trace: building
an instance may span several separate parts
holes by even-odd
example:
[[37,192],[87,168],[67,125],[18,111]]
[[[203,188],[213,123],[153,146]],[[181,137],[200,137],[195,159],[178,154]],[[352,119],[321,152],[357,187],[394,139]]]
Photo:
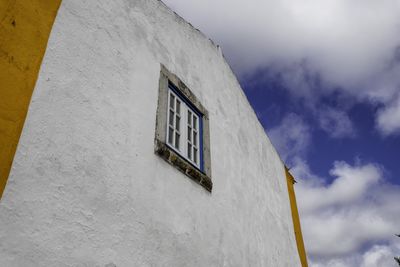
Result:
[[2,83],[0,94],[0,188],[2,195],[0,206],[0,266],[292,266],[307,266],[293,188],[293,180],[270,142],[218,46],[157,0],[80,1],[76,0],[6,0],[0,2],[0,79]]

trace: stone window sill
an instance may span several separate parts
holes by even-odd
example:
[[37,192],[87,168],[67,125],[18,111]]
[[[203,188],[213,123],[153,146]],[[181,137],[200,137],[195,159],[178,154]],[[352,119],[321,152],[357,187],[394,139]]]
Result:
[[212,191],[212,183],[211,178],[206,175],[199,170],[179,155],[172,149],[164,143],[156,139],[155,149],[155,153],[157,154],[167,162],[176,168],[181,172],[199,184],[203,187],[210,192]]

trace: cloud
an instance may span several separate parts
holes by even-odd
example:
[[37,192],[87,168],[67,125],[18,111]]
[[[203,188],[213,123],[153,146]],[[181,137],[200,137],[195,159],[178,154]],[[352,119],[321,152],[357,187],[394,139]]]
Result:
[[[269,131],[269,136],[285,162],[291,167],[290,171],[297,180],[296,191],[306,249],[311,262],[310,266],[318,267],[323,266],[341,266],[346,267],[361,266],[365,267],[374,266],[392,266],[394,256],[400,253],[400,240],[395,240],[394,234],[399,231],[400,219],[400,186],[391,184],[386,178],[387,173],[381,165],[374,163],[364,163],[358,158],[354,165],[344,161],[334,161],[328,177],[320,177],[312,172],[306,160],[312,137],[312,129],[298,114],[290,113],[275,127]],[[390,253],[394,255],[388,259],[386,255]]]
[[396,253],[399,249],[394,243],[389,245],[377,245],[372,247],[368,250],[363,253],[356,254],[343,258],[337,258],[329,260],[324,262],[314,261],[310,261],[310,267],[352,267],[356,266],[365,267],[392,267],[396,264],[393,258]]
[[305,153],[310,143],[311,137],[309,126],[307,125],[301,117],[293,113],[289,113],[281,122],[281,124],[272,129],[267,132],[272,142],[279,152],[282,158],[286,161],[290,161],[290,158],[296,155],[301,155]]
[[400,132],[400,96],[384,108],[380,110],[377,114],[376,120],[378,129],[384,136]]
[[[310,170],[302,166],[292,168],[292,172],[298,181],[296,188],[297,197],[302,201],[298,202],[306,248],[312,262],[311,266],[391,266],[393,265],[393,257],[399,253],[398,244],[400,240],[395,240],[394,233],[396,233],[400,224],[400,198],[400,187],[389,183],[385,178],[385,173],[381,166],[372,163],[351,165],[345,162],[335,162],[330,172],[333,179],[328,185],[323,178],[319,178],[319,183],[313,183],[303,179],[304,171]],[[315,175],[311,173],[306,175],[315,179]],[[386,254],[391,254],[390,260],[387,260]],[[374,261],[381,264],[374,265]],[[300,164],[306,165],[305,161]]]
[[335,109],[328,107],[324,108],[326,109],[319,110],[317,116],[320,127],[330,136],[333,138],[355,137],[356,133],[353,123],[345,112]]
[[396,255],[394,249],[388,246],[374,246],[373,248],[366,252],[363,256],[363,262],[361,266],[364,267],[389,266],[393,266],[393,255]]
[[[288,113],[282,120],[280,124],[268,130],[268,134],[272,142],[279,152],[281,156],[288,164],[292,164],[292,160],[295,160],[294,157],[305,156],[311,141],[312,130],[308,123],[299,115],[294,113]],[[353,124],[347,115],[342,111],[328,107],[322,107],[315,111],[319,125],[323,131],[333,138],[353,137],[357,134]]]
[[[385,66],[384,62],[391,58],[393,53],[399,42],[398,29],[400,2],[395,0],[385,0],[381,1],[371,0],[328,0],[324,1],[312,0],[284,0],[279,2],[270,0],[251,0],[246,2],[237,0],[224,0],[216,1],[208,0],[198,1],[176,0],[164,0],[167,4],[217,41],[223,44],[231,55],[232,60],[237,63],[238,68],[252,68],[276,61],[287,63],[291,63],[307,58],[312,62],[312,66],[319,69],[324,73],[329,73],[329,77],[335,80],[346,80],[362,76],[366,73],[375,72]],[[245,60],[245,66],[241,60]]]
[[[167,4],[222,46],[225,54],[235,70],[242,76],[260,69],[266,69],[281,77],[293,95],[305,96],[309,103],[316,103],[321,95],[328,95],[333,92],[339,90],[360,101],[383,105],[377,116],[377,129],[385,135],[400,133],[400,120],[395,119],[400,105],[391,106],[391,101],[400,89],[400,0],[284,0],[280,1],[266,0],[225,0],[213,1],[163,0]],[[336,137],[349,135],[338,132]]]
[[[341,161],[334,163],[334,167],[330,171],[330,175],[336,177],[330,185],[319,185],[316,187],[310,186],[309,183],[301,183],[297,186],[298,194],[302,202],[302,210],[307,213],[307,212],[320,210],[332,206],[343,205],[354,202],[360,199],[372,185],[375,185],[383,178],[379,166],[371,164],[367,164],[363,166],[350,166],[345,162]],[[296,177],[303,177],[298,174],[296,172]]]
[[284,0],[279,2],[270,0],[251,0],[247,1],[231,0],[214,1],[210,0],[197,1],[177,0],[164,0],[167,4],[225,47],[236,67],[242,70],[250,70],[267,64],[278,63],[289,66],[306,58],[311,68],[319,71],[329,80],[346,84],[369,77],[372,73],[376,73],[388,67],[400,43],[399,28],[400,1],[394,0],[385,0],[381,1],[371,0],[328,0],[324,1],[312,0]]
[[311,187],[320,186],[324,184],[324,179],[312,173],[309,166],[305,160],[300,157],[296,155],[295,154],[291,161],[290,172],[296,176],[293,177],[297,177],[301,178],[302,183],[306,183],[307,185]]

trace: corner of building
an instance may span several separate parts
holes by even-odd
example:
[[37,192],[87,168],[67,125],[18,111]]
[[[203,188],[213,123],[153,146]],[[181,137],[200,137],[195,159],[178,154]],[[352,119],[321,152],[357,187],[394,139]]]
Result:
[[0,94],[0,200],[5,189],[15,153],[27,113],[33,91],[39,72],[42,60],[46,49],[47,43],[61,0],[5,0],[0,2],[0,78],[2,86]]
[[298,211],[296,197],[294,187],[294,185],[296,182],[294,178],[290,173],[288,168],[285,165],[285,170],[289,197],[293,223],[297,247],[298,252],[302,267],[308,267],[307,257],[303,239],[301,227],[300,219]]

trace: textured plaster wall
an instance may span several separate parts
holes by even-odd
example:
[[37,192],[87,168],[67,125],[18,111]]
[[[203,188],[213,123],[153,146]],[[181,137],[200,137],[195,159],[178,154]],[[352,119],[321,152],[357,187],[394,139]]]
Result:
[[[51,35],[7,185],[0,204],[0,266],[237,266],[301,266],[297,253],[284,167],[256,117],[231,70],[224,60],[220,50],[201,34],[159,2],[154,0],[133,1],[123,0],[63,0]],[[153,153],[160,63],[181,78],[209,111],[213,190],[211,194]]]

